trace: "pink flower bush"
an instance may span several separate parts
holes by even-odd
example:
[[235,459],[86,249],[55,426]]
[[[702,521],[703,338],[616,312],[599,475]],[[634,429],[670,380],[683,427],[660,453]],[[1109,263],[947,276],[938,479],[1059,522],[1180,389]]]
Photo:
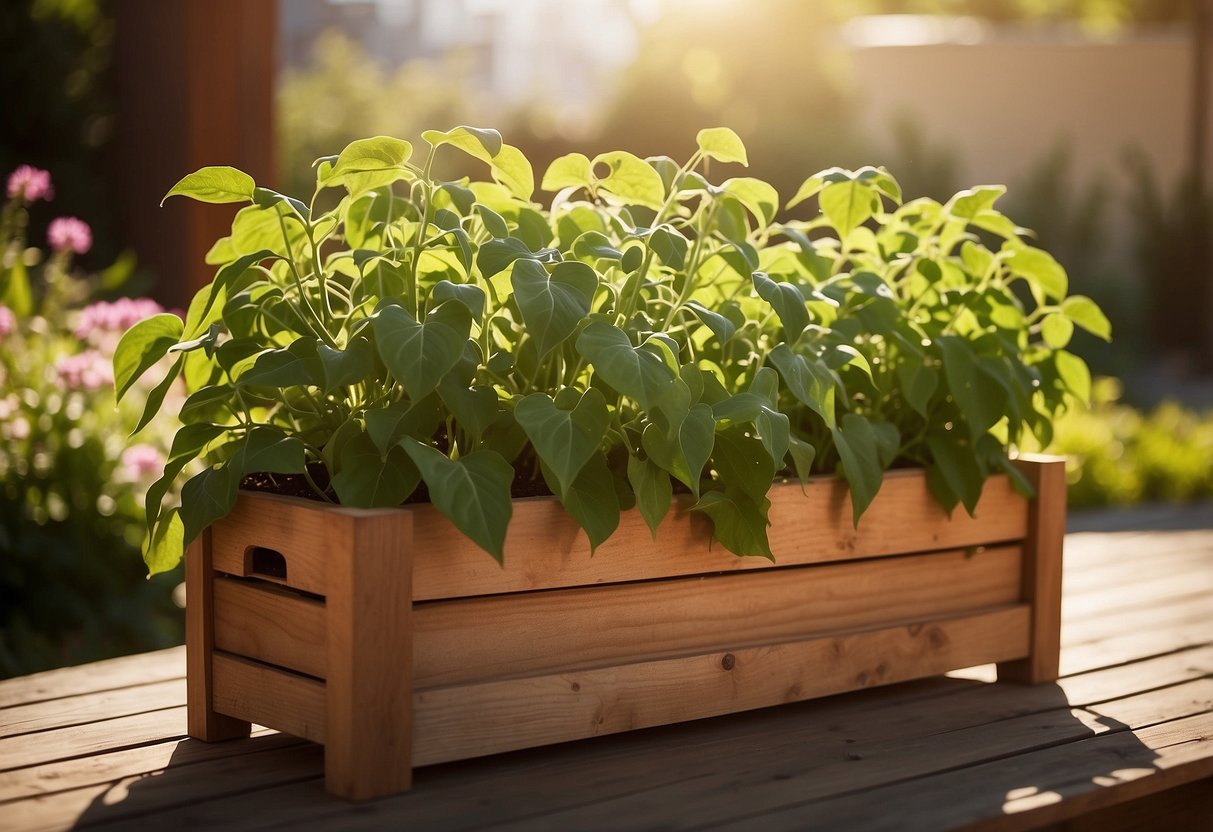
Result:
[[11,199],[18,199],[24,202],[34,202],[40,199],[51,200],[54,194],[49,172],[27,165],[22,165],[15,169],[7,180],[7,196]]
[[55,368],[60,382],[66,390],[95,391],[107,386],[112,386],[114,381],[112,364],[109,358],[97,350],[90,349],[75,355],[62,357],[55,362]]
[[16,328],[16,320],[12,311],[5,306],[0,305],[0,339],[10,335]]
[[72,251],[78,255],[84,254],[91,248],[92,242],[91,230],[87,223],[74,217],[60,217],[50,223],[47,230],[47,239],[52,248],[57,252]]
[[153,446],[148,444],[137,444],[128,448],[121,454],[120,463],[124,478],[130,481],[137,481],[160,475],[163,471],[166,460],[161,452]]
[[128,298],[121,298],[112,302],[101,301],[90,305],[82,309],[73,332],[78,339],[85,340],[98,333],[109,332],[122,333],[141,320],[164,311],[163,307],[151,299],[145,298],[132,299]]

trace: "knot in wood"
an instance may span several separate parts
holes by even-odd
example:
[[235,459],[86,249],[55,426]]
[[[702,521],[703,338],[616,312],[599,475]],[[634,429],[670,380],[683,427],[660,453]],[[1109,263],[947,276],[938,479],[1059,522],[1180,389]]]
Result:
[[731,671],[734,667],[736,663],[735,656],[731,653],[726,653],[721,660],[721,665],[724,670]]

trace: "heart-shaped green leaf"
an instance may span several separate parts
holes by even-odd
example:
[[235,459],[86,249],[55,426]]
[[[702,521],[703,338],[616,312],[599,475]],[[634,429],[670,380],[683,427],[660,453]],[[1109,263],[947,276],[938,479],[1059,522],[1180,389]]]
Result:
[[514,263],[511,279],[514,295],[528,333],[534,340],[541,358],[570,336],[579,324],[589,313],[599,280],[591,266],[575,261],[558,262],[549,274],[543,265],[534,260],[520,259]]
[[497,560],[503,562],[505,537],[512,511],[510,488],[515,472],[505,458],[493,451],[479,450],[453,461],[432,447],[406,440],[402,446],[419,470],[428,488],[435,507],[469,538]]
[[545,393],[535,393],[525,397],[517,403],[514,413],[516,420],[526,433],[540,458],[552,471],[559,485],[558,493],[563,496],[571,486],[584,465],[597,451],[605,438],[610,419],[605,399],[599,390],[590,387],[580,398],[575,407],[570,410],[560,409]]
[[452,369],[459,360],[469,336],[472,320],[470,310],[461,303],[449,301],[440,304],[428,313],[424,323],[418,323],[402,306],[388,305],[376,314],[373,324],[379,353],[389,371],[414,401],[422,399],[434,390],[443,376]]

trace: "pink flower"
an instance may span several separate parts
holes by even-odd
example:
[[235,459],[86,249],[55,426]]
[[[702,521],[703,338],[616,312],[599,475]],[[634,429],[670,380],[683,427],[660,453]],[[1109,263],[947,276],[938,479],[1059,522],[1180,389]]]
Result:
[[163,471],[166,460],[159,450],[149,444],[137,444],[124,451],[120,458],[124,479],[135,481],[152,476],[159,476]]
[[7,194],[10,199],[18,199],[24,202],[32,202],[42,199],[51,200],[54,194],[49,172],[27,165],[23,165],[16,168],[7,180]]
[[85,253],[91,248],[92,238],[90,227],[83,221],[73,217],[60,217],[51,222],[47,231],[48,242],[55,251],[62,252],[70,249],[80,256]]
[[136,323],[146,318],[164,311],[160,305],[151,299],[143,298],[134,299],[121,298],[113,302],[97,302],[82,309],[74,330],[75,337],[84,341],[97,332],[124,332]]
[[12,311],[5,306],[0,305],[0,338],[3,338],[11,334],[16,329],[16,320]]
[[97,350],[90,349],[76,355],[64,357],[57,360],[55,366],[60,381],[67,390],[75,390],[94,391],[113,384],[113,371],[111,362]]

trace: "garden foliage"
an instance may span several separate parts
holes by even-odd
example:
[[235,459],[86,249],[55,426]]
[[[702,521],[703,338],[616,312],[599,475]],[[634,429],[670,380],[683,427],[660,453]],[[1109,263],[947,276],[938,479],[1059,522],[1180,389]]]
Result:
[[[162,421],[149,427],[139,443],[128,447],[127,438],[142,409],[135,395],[118,410],[114,405],[111,357],[122,332],[141,319],[162,310],[152,300],[106,299],[123,286],[131,268],[122,262],[98,276],[83,276],[72,264],[92,243],[90,228],[79,219],[64,217],[51,221],[47,234],[50,252],[26,244],[28,204],[54,195],[48,173],[24,166],[9,176],[7,202],[0,217],[0,614],[0,677],[177,644],[182,636],[179,611],[172,601],[173,581],[146,581],[134,558],[144,536],[142,502],[147,487],[160,475],[172,433]],[[135,382],[142,394],[146,381]]]
[[[816,204],[810,220],[779,219],[784,201],[771,185],[738,172],[749,160],[739,136],[725,128],[704,129],[687,161],[617,152],[561,156],[545,172],[539,186],[555,195],[548,208],[535,203],[532,165],[494,130],[428,131],[419,161],[408,142],[383,136],[359,141],[316,163],[316,190],[307,202],[262,188],[233,168],[207,167],[185,177],[168,193],[210,202],[243,203],[230,231],[207,255],[217,275],[193,300],[185,320],[161,314],[129,330],[114,357],[118,394],[165,355],[175,356],[171,370],[148,399],[143,422],[161,409],[163,393],[180,373],[191,386],[165,475],[148,493],[151,572],[173,568],[187,543],[231,509],[243,477],[255,473],[307,478],[318,497],[353,506],[390,506],[422,492],[479,546],[501,559],[514,486],[543,482],[598,545],[616,529],[621,512],[635,505],[654,532],[674,504],[710,516],[718,542],[737,554],[768,556],[766,492],[775,478],[841,472],[849,484],[857,523],[892,465],[924,465],[932,491],[947,508],[974,508],[989,473],[1017,475],[1007,451],[1028,431],[1047,444],[1054,416],[1091,385],[1085,364],[1065,349],[1076,325],[1106,339],[1109,324],[1093,301],[1069,295],[1065,270],[995,208],[1002,186],[962,191],[943,204],[926,198],[904,202],[897,182],[883,168],[829,169],[807,178],[785,207]],[[435,155],[460,153],[484,163],[488,179],[441,181],[432,176]],[[184,483],[179,506],[161,502],[186,465],[201,455],[213,464]]]

